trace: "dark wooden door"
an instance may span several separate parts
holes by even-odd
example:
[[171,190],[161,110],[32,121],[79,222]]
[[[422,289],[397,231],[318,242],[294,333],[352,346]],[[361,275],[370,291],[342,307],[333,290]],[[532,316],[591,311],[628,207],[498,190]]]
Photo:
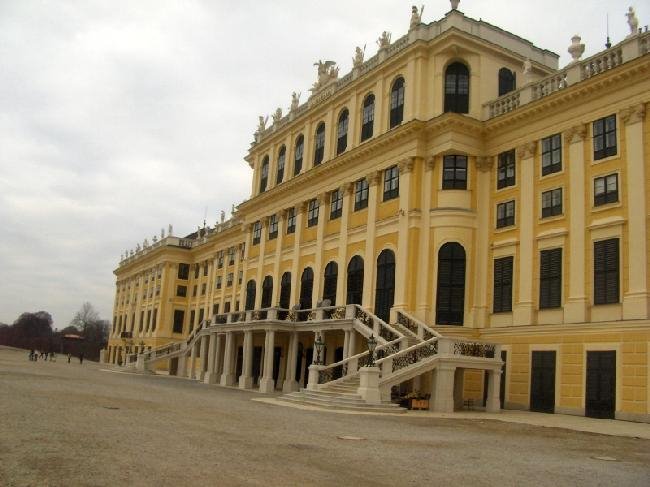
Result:
[[550,413],[554,413],[555,401],[555,383],[556,355],[556,351],[533,351],[531,362],[531,384],[530,411]]
[[616,351],[589,351],[587,355],[586,388],[586,394],[585,415],[589,417],[614,419],[615,415],[616,364]]

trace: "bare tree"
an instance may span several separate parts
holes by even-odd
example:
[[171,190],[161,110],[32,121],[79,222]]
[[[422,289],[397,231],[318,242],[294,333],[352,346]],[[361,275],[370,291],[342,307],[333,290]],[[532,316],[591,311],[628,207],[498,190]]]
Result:
[[93,324],[100,320],[99,314],[94,308],[90,302],[84,302],[80,310],[76,312],[76,313],[70,323],[70,325],[75,326],[79,330],[85,333],[87,328],[89,324]]

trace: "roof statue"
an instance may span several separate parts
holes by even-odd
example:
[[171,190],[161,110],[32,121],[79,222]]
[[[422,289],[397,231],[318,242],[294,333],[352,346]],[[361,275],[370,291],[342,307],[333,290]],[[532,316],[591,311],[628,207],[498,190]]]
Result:
[[523,64],[523,74],[526,76],[531,74],[532,68],[532,64],[529,58],[526,58],[526,59]]
[[336,66],[336,62],[332,61],[319,61],[313,64],[317,67],[317,81],[315,82],[310,90],[313,93],[321,89],[327,85],[332,81],[338,78],[339,68],[334,66]]
[[630,30],[630,36],[636,34],[638,30],[638,19],[635,12],[634,8],[630,6],[628,10],[629,11],[625,13]]
[[272,117],[273,119],[273,124],[275,124],[279,123],[282,118],[282,110],[279,106],[274,113]]
[[360,67],[363,63],[365,54],[365,50],[366,46],[364,44],[363,50],[359,47],[357,46],[355,50],[355,55],[352,60],[354,68]]
[[226,215],[224,210],[221,210],[220,215],[220,223],[224,223],[225,219],[225,215]]
[[294,91],[292,94],[292,98],[290,107],[290,111],[294,111],[298,108],[299,104],[299,101],[301,94],[299,91],[298,93]]
[[161,240],[165,238],[165,232],[164,228],[161,228],[160,235]]
[[147,238],[145,238],[143,242],[143,249],[145,249],[149,247],[149,243]]
[[264,117],[265,116],[259,116],[258,119],[258,127],[257,131],[260,133],[264,131],[266,128],[266,124],[268,120],[268,116]]
[[577,34],[572,37],[572,44],[569,46],[568,51],[572,56],[572,60],[570,64],[576,63],[581,57],[585,50],[585,43],[580,43],[581,37]]
[[460,2],[460,0],[450,0],[452,10],[457,10]]
[[172,224],[169,224],[168,227],[168,236],[170,236],[170,238],[173,234],[173,228]]
[[424,9],[424,5],[422,5],[418,13],[418,9],[417,6],[413,5],[412,10],[410,22],[410,27],[409,31],[415,28],[420,24],[422,23],[422,14]]
[[136,253],[139,252],[140,252],[141,248],[139,243],[137,243],[136,246]]
[[387,31],[383,31],[380,37],[376,41],[379,48],[379,49],[383,49],[389,47],[391,39],[391,33]]
[[155,234],[152,238],[153,245],[154,244],[156,244],[158,240],[158,238]]

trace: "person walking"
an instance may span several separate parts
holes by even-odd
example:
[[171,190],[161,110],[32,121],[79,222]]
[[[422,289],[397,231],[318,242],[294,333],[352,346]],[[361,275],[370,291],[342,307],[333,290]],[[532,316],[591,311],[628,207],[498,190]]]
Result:
[[80,365],[81,363],[82,365],[83,361],[84,355],[82,351],[79,356]]
[[71,359],[71,355],[72,357],[71,353],[68,353],[67,359],[68,357],[68,363],[70,363]]

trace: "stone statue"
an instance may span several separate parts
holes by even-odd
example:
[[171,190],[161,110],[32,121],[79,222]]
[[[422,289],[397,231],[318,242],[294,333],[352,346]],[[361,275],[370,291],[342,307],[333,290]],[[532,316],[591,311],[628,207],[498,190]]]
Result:
[[170,237],[173,235],[173,228],[172,224],[169,224],[168,227],[168,232],[167,232]]
[[143,249],[144,249],[149,247],[149,243],[147,238],[145,238],[143,242]]
[[263,132],[266,128],[266,124],[268,120],[268,116],[264,117],[265,116],[259,116],[258,119],[258,127],[257,132],[259,133]]
[[136,253],[140,252],[141,248],[140,249],[140,244],[138,244],[140,243],[136,244]]
[[365,54],[365,50],[366,46],[364,45],[363,51],[360,47],[357,46],[355,51],[355,55],[352,60],[353,64],[353,67],[356,68],[360,67],[363,63]]
[[532,68],[532,64],[529,58],[528,58],[524,61],[523,66],[523,72],[524,76],[527,76],[531,74]]
[[120,262],[124,260],[124,256],[121,252],[120,257]]
[[625,15],[627,18],[627,22],[629,26],[630,30],[630,35],[635,35],[638,31],[638,19],[635,12],[634,8],[630,6],[627,13]]
[[585,50],[585,43],[580,43],[581,37],[575,34],[572,38],[572,44],[569,46],[568,51],[572,57],[572,61],[570,64],[576,63],[581,57]]
[[290,111],[293,111],[297,109],[299,105],[299,101],[301,94],[302,93],[296,93],[295,90],[292,94],[292,98],[291,102]]
[[412,8],[412,12],[410,22],[410,30],[411,30],[417,27],[422,21],[421,22],[422,14],[424,9],[424,5],[422,5],[418,13],[418,9],[417,6],[413,5]]
[[220,223],[223,223],[225,220],[225,211],[221,210],[220,215]]
[[275,124],[279,123],[282,118],[282,110],[279,106],[274,113],[273,116],[273,123]]
[[160,236],[161,240],[165,238],[165,232],[164,228],[161,228]]
[[390,46],[391,37],[391,33],[386,31],[383,31],[381,35],[377,40],[377,44],[380,50],[386,48]]
[[152,238],[152,241],[155,246],[156,242],[157,244],[158,238],[155,234]]
[[460,2],[460,0],[450,0],[452,10],[457,10]]
[[336,62],[332,61],[323,61],[319,60],[314,66],[318,66],[317,71],[317,76],[318,76],[316,84],[320,87],[324,86],[328,82],[332,79],[338,77],[338,68],[335,68]]
[[130,255],[132,258],[134,254],[134,250],[132,248],[130,251]]
[[231,209],[231,216],[235,214],[236,209],[234,204],[232,204]]

